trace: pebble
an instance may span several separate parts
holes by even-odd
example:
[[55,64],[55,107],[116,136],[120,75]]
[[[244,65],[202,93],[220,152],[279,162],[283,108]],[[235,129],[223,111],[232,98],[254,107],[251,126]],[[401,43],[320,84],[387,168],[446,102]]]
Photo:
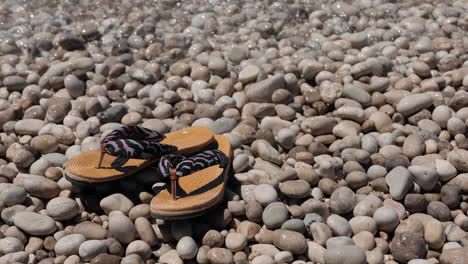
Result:
[[413,259],[422,258],[426,256],[427,252],[426,245],[424,239],[421,234],[409,231],[407,232],[397,233],[390,244],[390,249],[393,256],[395,260],[402,262],[407,262]]
[[346,245],[338,248],[328,249],[325,252],[324,257],[325,263],[336,264],[340,263],[361,264],[367,263],[366,258],[366,254],[362,249],[357,246],[350,245]]
[[464,172],[468,172],[468,162],[467,164],[466,159],[468,156],[468,151],[463,149],[455,149],[450,152],[447,160],[459,171]]
[[466,246],[462,248],[457,248],[444,250],[440,256],[440,262],[449,264],[462,263],[467,260],[468,254],[466,250]]
[[400,222],[399,219],[397,212],[393,209],[389,207],[379,207],[375,212],[373,216],[374,219],[377,225],[378,229],[386,232],[390,232],[394,230]]
[[109,218],[109,230],[113,237],[117,239],[118,241],[122,243],[127,244],[134,240],[136,236],[136,230],[134,224],[128,217],[117,211],[112,211],[116,214],[112,214]]
[[7,237],[0,240],[0,250],[5,254],[13,253],[21,251],[23,251],[24,247],[20,240],[16,239],[18,238],[11,237]]
[[271,185],[267,184],[260,184],[255,187],[254,192],[255,197],[256,201],[265,206],[272,203],[276,201],[278,197],[278,195],[276,191]]
[[80,209],[77,203],[73,200],[69,198],[61,197],[56,197],[58,198],[54,198],[48,202],[46,208],[49,216],[58,221],[69,220],[73,218],[79,214],[80,213]]
[[306,232],[306,228],[304,223],[303,220],[299,219],[290,219],[288,220],[282,224],[281,229],[284,229],[294,231],[301,233],[305,233]]
[[[314,241],[315,242],[323,246],[332,236],[332,232],[328,225],[325,224],[320,222],[313,222],[312,224],[311,222],[309,229],[311,234]],[[308,226],[307,223],[306,226]]]
[[12,206],[17,204],[21,204],[25,201],[27,197],[27,193],[25,189],[22,187],[12,186],[8,188],[7,188],[0,192],[0,199],[1,203],[5,206]]
[[414,179],[415,183],[417,183],[423,190],[427,191],[431,191],[435,186],[439,180],[439,176],[435,168],[428,167],[422,166],[409,166],[408,169],[412,175]]
[[14,183],[18,185],[23,187],[27,192],[37,197],[42,198],[52,198],[57,196],[60,192],[60,188],[57,183],[44,177],[36,175],[24,174],[18,174],[14,180]]
[[346,187],[339,187],[339,188],[335,190],[332,194],[330,198],[330,207],[333,212],[337,214],[344,214],[349,212],[352,211],[356,203],[357,198],[355,194],[350,188]]
[[278,74],[267,79],[254,84],[249,87],[246,87],[246,96],[248,101],[253,102],[257,102],[261,103],[266,102],[271,102],[273,91],[284,88],[285,84],[285,80],[283,75]]
[[287,207],[282,203],[280,202],[276,202],[269,204],[264,210],[262,216],[263,223],[270,229],[279,227],[287,220],[289,215]]
[[396,107],[397,112],[398,112],[405,116],[408,116],[428,107],[432,105],[433,101],[432,97],[428,94],[416,94],[408,96],[407,96],[401,99],[398,103]]
[[293,198],[304,198],[310,194],[311,190],[310,186],[307,181],[301,180],[291,180],[293,181],[288,181],[280,183],[279,184],[279,188],[281,192],[282,193],[287,196]]
[[57,228],[55,221],[51,218],[47,216],[32,212],[28,212],[19,212],[15,214],[14,219],[14,225],[29,234],[32,235],[42,236],[52,234]]
[[106,197],[105,198],[101,200],[100,204],[99,204],[102,209],[108,214],[112,211],[120,211],[126,215],[128,215],[128,214],[130,210],[134,205],[132,201],[122,194],[118,193],[117,193]]
[[73,75],[67,75],[64,79],[64,85],[67,90],[69,94],[72,98],[78,98],[78,97],[83,95],[85,91],[85,87],[83,83],[77,77]]
[[79,249],[81,244],[86,241],[86,237],[80,234],[71,234],[63,237],[59,239],[55,245],[54,250],[58,256],[62,255],[67,256],[75,255],[79,254]]
[[94,223],[86,221],[76,225],[73,229],[73,233],[78,234],[80,234],[84,235],[87,239],[101,240],[105,238],[106,236],[106,231],[101,225]]
[[50,153],[55,152],[58,148],[58,144],[59,144],[57,140],[54,136],[50,135],[41,135],[43,136],[38,136],[33,138],[30,143],[32,148],[40,152],[41,153]]
[[233,232],[235,233],[230,233],[226,236],[225,243],[226,247],[233,252],[237,252],[243,249],[247,246],[247,238],[244,234],[240,233],[237,233]]
[[210,263],[217,264],[230,264],[234,263],[233,258],[233,254],[228,249],[220,248],[213,248],[208,251],[207,256]]
[[406,168],[399,166],[392,169],[385,177],[385,181],[389,187],[390,193],[393,199],[398,200],[403,199],[406,194],[410,190],[413,185],[410,172]]
[[300,254],[304,253],[307,249],[307,244],[305,238],[302,234],[299,233],[294,231],[284,230],[278,229],[280,230],[275,230],[274,237],[274,245],[283,250],[288,251],[294,254]]
[[145,242],[141,240],[135,240],[128,244],[128,245],[125,252],[126,256],[130,256],[134,254],[138,255],[144,260],[148,259],[151,255],[152,254],[151,247]]
[[197,255],[198,249],[196,242],[190,237],[186,236],[179,240],[176,247],[177,251],[177,252],[182,259],[192,259]]
[[79,247],[79,255],[83,260],[88,261],[92,260],[95,257],[102,253],[106,253],[107,249],[107,247],[102,241],[96,240],[90,240],[83,242]]
[[243,83],[248,83],[256,80],[260,72],[260,70],[257,66],[253,65],[249,65],[242,69],[242,70],[239,74],[239,81]]

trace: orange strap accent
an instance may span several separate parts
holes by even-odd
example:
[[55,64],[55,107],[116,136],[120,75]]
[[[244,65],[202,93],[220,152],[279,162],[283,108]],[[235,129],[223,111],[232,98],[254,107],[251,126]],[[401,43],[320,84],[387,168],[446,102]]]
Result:
[[100,168],[102,163],[103,157],[105,152],[104,150],[107,144],[108,143],[105,143],[101,145],[100,150],[100,155],[99,162],[97,168]]
[[176,172],[177,172],[175,168],[174,167],[171,171],[170,177],[171,183],[171,188],[172,196],[173,200],[176,200],[177,196],[176,194],[177,184],[177,176]]

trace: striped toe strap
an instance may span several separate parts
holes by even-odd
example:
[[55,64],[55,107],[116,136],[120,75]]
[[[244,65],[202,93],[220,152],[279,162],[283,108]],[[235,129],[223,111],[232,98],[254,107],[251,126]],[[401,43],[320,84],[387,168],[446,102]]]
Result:
[[228,164],[228,159],[224,153],[218,150],[206,150],[199,153],[189,157],[186,157],[181,155],[169,154],[162,157],[159,162],[157,169],[161,175],[165,178],[170,178],[171,182],[171,192],[174,200],[176,199],[177,187],[177,178],[180,177],[189,175],[193,173],[212,166],[218,165],[222,168],[226,168]]
[[177,150],[177,147],[170,145],[158,143],[166,137],[154,130],[136,126],[124,126],[109,133],[101,142],[101,151],[113,156],[117,156],[121,158],[130,159],[128,158],[150,160],[155,159],[173,152]]

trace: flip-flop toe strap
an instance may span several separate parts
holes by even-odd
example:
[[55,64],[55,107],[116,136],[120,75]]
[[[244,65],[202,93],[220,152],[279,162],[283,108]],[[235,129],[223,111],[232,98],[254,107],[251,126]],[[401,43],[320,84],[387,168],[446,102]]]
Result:
[[156,131],[136,126],[124,126],[109,133],[101,142],[101,151],[113,156],[117,156],[121,158],[147,159],[155,159],[173,152],[177,150],[177,147],[170,145],[158,143],[166,137]]
[[224,153],[218,150],[207,150],[190,157],[187,157],[180,155],[171,154],[163,156],[160,160],[157,168],[160,174],[164,177],[169,177],[171,181],[171,191],[173,199],[176,199],[177,179],[179,177],[186,176],[201,170],[218,164],[221,168],[225,168],[228,163],[228,159]]

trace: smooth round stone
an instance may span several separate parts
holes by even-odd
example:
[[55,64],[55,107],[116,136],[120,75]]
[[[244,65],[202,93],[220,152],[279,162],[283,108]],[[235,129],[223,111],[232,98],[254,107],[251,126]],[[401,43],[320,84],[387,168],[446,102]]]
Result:
[[355,207],[353,211],[354,216],[360,216],[358,215],[365,216],[372,216],[377,208],[381,207],[382,206],[382,202],[379,198],[374,195],[371,194],[366,197],[359,202]]
[[436,170],[439,175],[440,180],[444,182],[446,182],[450,180],[457,175],[457,170],[449,161],[445,160],[437,159],[436,162]]
[[54,152],[58,149],[58,144],[57,140],[54,136],[50,135],[44,135],[40,136],[37,136],[32,139],[30,144],[32,148],[40,152],[41,153],[49,153]]
[[247,246],[247,239],[245,235],[241,233],[237,233],[233,232],[235,233],[230,233],[226,236],[225,243],[226,247],[233,252],[235,252],[239,251],[243,249]]
[[263,208],[260,203],[256,202],[257,201],[254,201],[247,203],[245,207],[245,214],[250,221],[256,222],[260,222],[262,218]]
[[447,205],[442,202],[438,201],[432,201],[428,204],[427,209],[427,214],[432,216],[440,221],[448,221],[451,217],[450,210]]
[[468,151],[463,149],[455,149],[450,152],[447,160],[459,171],[462,172],[468,172]]
[[24,135],[29,135],[36,136],[41,128],[46,124],[45,121],[36,119],[22,119],[24,120],[20,120],[15,123],[15,130],[17,134]]
[[411,213],[416,213],[425,211],[428,204],[427,200],[424,195],[420,194],[407,194],[404,201],[404,204],[407,210]]
[[157,131],[158,132],[163,134],[169,132],[170,128],[167,125],[167,124],[162,121],[158,119],[147,119],[147,120],[143,122],[142,127]]
[[432,97],[430,94],[426,93],[421,93],[419,94],[413,94],[402,98],[398,103],[396,107],[397,112],[401,113],[404,116],[408,116],[428,107],[432,105],[433,101]]
[[25,201],[27,197],[27,193],[25,189],[22,187],[12,186],[0,192],[0,203],[1,203],[5,206],[12,206],[17,204],[21,204]]
[[330,264],[340,264],[344,263],[351,264],[363,264],[367,263],[367,260],[365,252],[357,246],[349,245],[344,246],[325,250],[325,263]]
[[260,204],[264,205],[264,206],[272,203],[276,201],[278,196],[276,191],[271,185],[267,184],[261,184],[256,186],[254,192],[255,198]]
[[424,228],[424,236],[425,242],[432,248],[440,249],[445,241],[444,227],[443,224],[439,221],[435,219],[431,219],[431,220],[427,222]]
[[23,250],[25,248],[24,247],[20,240],[14,237],[7,237],[0,240],[0,251],[4,254],[6,254],[18,252]]
[[392,232],[396,227],[399,223],[399,217],[396,211],[393,209],[389,207],[379,207],[374,213],[373,218],[376,222],[378,229],[384,231],[388,232]]
[[233,168],[233,169],[236,173],[241,172],[245,170],[249,167],[249,156],[245,154],[240,154],[236,156],[235,157],[232,164]]
[[245,83],[251,82],[256,80],[260,70],[256,65],[249,65],[244,68],[243,68],[239,74],[239,78],[238,76],[240,82]]
[[[206,245],[212,248],[216,247],[220,247],[223,243],[224,242],[224,238],[221,234],[221,233],[215,230],[209,230],[204,236],[202,239],[202,245]],[[242,223],[238,226],[238,230],[242,228],[242,226],[241,228]],[[245,223],[249,223],[248,221]]]
[[294,259],[294,258],[292,253],[288,251],[281,251],[277,253],[276,253],[274,257],[274,261],[277,263],[289,263],[293,261]]
[[413,232],[402,232],[396,234],[392,241],[390,245],[390,250],[392,254],[394,259],[401,262],[407,262],[413,259],[422,258],[426,257],[427,251],[426,244],[421,234]]
[[[460,199],[461,189],[459,186],[452,184],[443,185],[440,191],[441,197],[441,201],[449,207],[449,208],[454,209],[458,208],[460,204]],[[1,193],[0,196],[1,198]]]
[[251,263],[254,264],[273,264],[275,263],[274,259],[270,256],[265,255],[261,255],[254,258]]
[[31,235],[42,236],[48,235],[53,233],[57,228],[55,221],[51,217],[32,212],[28,212],[18,212],[14,217],[14,224],[19,228],[27,233]]
[[192,237],[186,236],[179,240],[176,247],[177,252],[181,258],[186,260],[195,258],[195,255],[196,257],[198,251],[198,247],[196,243],[193,239]]
[[93,258],[102,253],[106,253],[107,251],[107,247],[105,243],[101,241],[97,240],[89,240],[82,243],[79,248],[79,255],[83,260],[88,261],[92,260]]
[[294,254],[303,254],[307,249],[307,243],[304,236],[300,233],[293,231],[278,229],[280,230],[275,230],[274,235],[274,239],[273,241],[274,245],[281,249],[281,250],[288,251]]
[[24,149],[17,149],[13,154],[12,160],[15,165],[19,168],[26,168],[30,166],[34,161],[35,160],[34,156],[31,152]]
[[408,169],[412,175],[414,179],[414,180],[423,190],[427,191],[431,191],[435,186],[439,180],[439,176],[435,168],[428,167],[424,166],[409,166]]
[[413,185],[412,177],[409,171],[405,167],[399,166],[391,170],[385,177],[385,181],[389,187],[392,198],[396,200],[402,200],[409,191]]
[[79,248],[82,243],[86,241],[86,239],[83,235],[79,234],[71,234],[63,237],[59,239],[55,245],[54,250],[58,256],[62,255],[66,256],[77,255],[79,252]]
[[130,210],[134,205],[132,201],[122,194],[118,193],[117,193],[106,197],[101,200],[100,205],[100,206],[106,214],[108,214],[112,211],[120,211],[125,214],[127,215],[128,214]]
[[54,198],[48,202],[46,208],[48,212],[48,215],[54,219],[59,221],[68,220],[72,219],[80,213],[80,209],[77,203],[73,200],[69,198],[63,197],[56,197],[58,198]]
[[335,236],[346,236],[350,237],[352,234],[352,230],[350,225],[348,221],[344,218],[338,215],[335,214],[331,215],[327,218],[327,224],[330,228]]
[[64,85],[68,92],[71,97],[76,98],[84,94],[85,90],[85,87],[82,81],[77,78],[76,76],[72,75],[67,75],[64,80]]
[[353,236],[353,240],[356,244],[358,246],[364,250],[365,251],[370,251],[375,247],[375,243],[374,236],[373,234],[367,231],[363,231]]
[[117,213],[111,215],[109,218],[109,230],[112,236],[122,243],[127,244],[134,240],[136,236],[136,231],[135,227],[133,223],[129,218],[122,214],[115,212]]
[[105,238],[106,236],[106,231],[101,225],[87,221],[85,222],[80,223],[74,227],[73,232],[73,233],[77,234],[81,234],[85,236],[87,239],[91,239],[100,240]]
[[223,248],[213,248],[208,251],[207,257],[211,264],[226,264],[233,263],[233,255],[231,251],[227,249]]
[[222,134],[230,132],[235,128],[237,124],[235,120],[230,118],[225,117],[221,117],[213,122],[210,128],[212,129],[213,133],[220,134]]
[[368,231],[374,234],[377,233],[377,226],[376,222],[372,217],[366,216],[355,216],[349,221],[353,234],[356,234],[363,231]]
[[145,241],[139,240],[134,240],[136,241],[132,241],[127,247],[125,252],[126,256],[133,255],[131,254],[136,254],[138,255],[144,260],[148,259],[151,255],[152,251],[151,252],[151,248]]
[[306,229],[305,225],[303,220],[299,219],[290,219],[288,220],[282,224],[281,229],[283,229],[297,232],[301,233],[305,233]]
[[[107,264],[120,264],[122,259],[121,257],[104,253],[102,253],[98,255],[91,260],[90,264],[106,263]],[[64,264],[68,264],[66,263],[64,262]]]
[[410,264],[433,264],[433,262],[429,260],[425,259],[415,259],[411,260],[407,263]]
[[15,215],[19,212],[25,211],[26,209],[27,208],[23,205],[15,205],[10,207],[4,208],[1,212],[1,218],[5,224],[12,225],[14,224],[14,219]]
[[338,237],[333,237],[329,238],[326,242],[326,248],[328,249],[335,248],[339,248],[343,246],[346,246],[355,245],[355,242],[350,237],[344,236],[336,236]]
[[314,241],[315,242],[321,245],[325,245],[327,240],[332,237],[332,232],[329,226],[321,222],[315,222],[311,224],[309,229],[310,231],[311,236],[313,237]]
[[287,208],[286,205],[280,202],[276,202],[268,205],[264,210],[262,216],[263,223],[270,229],[278,228],[279,227],[288,219],[288,215],[289,213]]
[[292,181],[288,181],[280,183],[279,184],[279,188],[282,193],[289,197],[294,198],[303,198],[311,194],[311,189],[309,183],[303,180],[290,180]]
[[[153,246],[158,243],[158,239],[153,229],[150,221],[145,217],[139,217],[134,220],[135,222],[135,227],[140,239],[146,242],[151,246]],[[130,219],[132,219],[131,216]]]
[[292,130],[288,128],[284,128],[284,129],[279,130],[275,138],[278,143],[283,147],[286,149],[290,149],[294,146],[296,135],[296,133]]
[[378,165],[372,165],[367,171],[367,176],[368,176],[370,180],[374,180],[378,178],[384,178],[387,173],[387,171],[385,167]]
[[330,198],[330,207],[332,211],[333,212],[337,214],[344,214],[352,211],[356,203],[357,199],[355,194],[350,188],[346,187],[339,187],[339,188],[335,190],[332,194]]

